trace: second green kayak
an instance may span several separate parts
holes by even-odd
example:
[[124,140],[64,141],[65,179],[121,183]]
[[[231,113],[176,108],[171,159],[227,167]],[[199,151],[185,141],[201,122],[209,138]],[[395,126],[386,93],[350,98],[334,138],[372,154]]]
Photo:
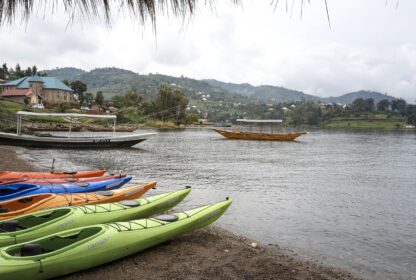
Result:
[[166,241],[177,236],[205,226],[217,220],[227,209],[232,201],[228,199],[221,202],[170,215],[162,215],[152,218],[125,222],[121,222],[82,227],[65,231],[34,240],[27,243],[13,245],[0,250],[0,279],[4,280],[15,279],[49,279],[98,266],[135,253]]
[[23,242],[38,238],[61,231],[78,227],[117,221],[125,221],[134,219],[143,218],[165,211],[173,207],[179,203],[188,195],[191,190],[189,187],[181,190],[177,191],[134,200],[128,200],[114,203],[80,206],[67,207],[45,210],[18,217],[0,222],[0,247]]

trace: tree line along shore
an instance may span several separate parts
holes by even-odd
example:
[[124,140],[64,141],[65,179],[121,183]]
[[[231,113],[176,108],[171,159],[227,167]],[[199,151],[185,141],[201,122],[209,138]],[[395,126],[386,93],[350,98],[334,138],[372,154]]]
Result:
[[[200,95],[201,92],[196,93],[209,106],[203,109],[201,103],[196,102],[194,98],[190,98],[194,93],[175,84],[163,84],[158,87],[151,87],[152,95],[132,88],[106,99],[100,89],[94,93],[88,90],[87,84],[80,80],[63,80],[62,82],[70,88],[76,97],[76,102],[60,101],[54,104],[45,104],[45,109],[36,108],[27,102],[21,103],[15,103],[0,99],[0,114],[7,114],[12,115],[19,110],[33,111],[87,113],[100,114],[111,113],[117,115],[117,123],[133,127],[148,127],[171,128],[205,124],[230,125],[240,118],[255,119],[282,119],[285,126],[309,126],[323,128],[362,129],[385,129],[389,130],[406,129],[413,129],[416,124],[416,105],[409,104],[403,99],[393,99],[389,95],[377,102],[372,98],[357,98],[349,104],[331,103],[325,103],[317,101],[275,102],[270,103],[258,101],[235,102],[208,95]],[[0,80],[4,79],[8,80],[19,79],[32,75],[48,76],[46,71],[39,72],[36,66],[28,67],[25,71],[18,65],[14,68],[9,68],[5,63],[0,69]],[[60,124],[62,120],[54,118],[28,120],[33,122],[53,125]],[[13,129],[14,123],[2,124],[2,129]],[[106,126],[105,122],[97,120],[92,124]]]

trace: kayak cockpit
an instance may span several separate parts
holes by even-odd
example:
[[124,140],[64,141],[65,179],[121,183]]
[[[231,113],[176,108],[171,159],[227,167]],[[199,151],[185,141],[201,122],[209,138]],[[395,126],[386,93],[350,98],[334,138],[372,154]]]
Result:
[[99,233],[104,230],[102,226],[94,226],[90,227],[62,232],[55,235],[51,235],[44,238],[36,240],[35,242],[14,245],[9,247],[2,253],[6,253],[12,257],[23,257],[38,256],[46,254],[52,254],[57,253],[68,250],[73,247],[78,246],[82,243],[86,242],[94,238]]
[[48,222],[59,219],[69,214],[72,210],[69,208],[60,208],[62,209],[57,209],[50,211],[44,211],[37,214],[28,215],[19,217],[11,220],[0,221],[0,234],[6,232],[16,232],[24,230],[28,230],[38,226],[41,226]]
[[25,209],[37,204],[47,199],[51,198],[54,194],[41,194],[39,195],[29,196],[18,199],[11,200],[6,202],[0,203],[0,213],[5,213],[10,212],[17,211],[21,209]]
[[35,190],[39,188],[37,185],[23,184],[19,184],[17,185],[12,185],[4,186],[0,187],[0,200],[7,200],[12,198],[15,196],[21,196],[25,193],[27,193]]

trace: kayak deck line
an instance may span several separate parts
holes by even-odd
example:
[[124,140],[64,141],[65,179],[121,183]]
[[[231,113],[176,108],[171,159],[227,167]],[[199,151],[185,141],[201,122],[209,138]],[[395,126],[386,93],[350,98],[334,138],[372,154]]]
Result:
[[[207,205],[196,208],[196,212],[191,214],[187,213],[184,211],[173,214],[172,216],[176,216],[180,219],[170,222],[167,222],[159,219],[150,217],[151,218],[134,221],[108,223],[106,224],[120,232],[125,231],[136,231],[145,229],[156,228],[164,225],[186,220],[214,206],[216,206],[220,203],[213,203],[208,205]],[[218,209],[202,217],[198,220],[203,221],[212,217],[218,214],[222,209]],[[182,213],[186,217],[179,217]],[[134,226],[137,226],[141,228],[135,228]],[[228,199],[224,201],[232,201]],[[146,224],[142,224],[143,221]]]

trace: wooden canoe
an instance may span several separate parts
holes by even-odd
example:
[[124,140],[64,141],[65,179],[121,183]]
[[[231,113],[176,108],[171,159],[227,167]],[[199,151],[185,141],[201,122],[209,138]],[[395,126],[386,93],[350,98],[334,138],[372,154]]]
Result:
[[266,141],[294,141],[297,137],[308,134],[308,132],[304,131],[300,132],[280,133],[276,133],[272,134],[268,133],[248,132],[243,132],[229,131],[221,129],[213,128],[214,131],[229,139],[251,140]]

